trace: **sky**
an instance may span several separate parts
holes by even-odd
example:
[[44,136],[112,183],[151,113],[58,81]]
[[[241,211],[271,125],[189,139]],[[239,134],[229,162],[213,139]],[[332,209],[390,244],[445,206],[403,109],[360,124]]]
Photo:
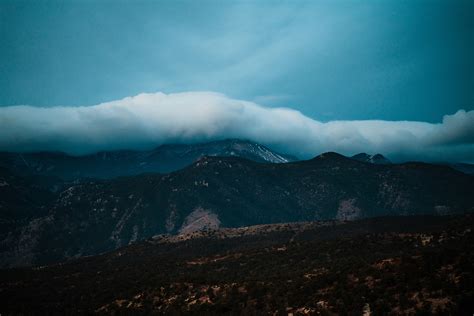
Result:
[[[28,151],[53,149],[79,154],[99,150],[141,148],[168,142],[189,142],[233,136],[252,136],[254,140],[306,157],[328,149],[350,154],[355,151],[383,151],[401,159],[474,161],[474,138],[472,128],[465,127],[473,123],[474,88],[474,1],[403,0],[389,1],[34,1],[0,1],[0,150]],[[151,123],[164,125],[163,118],[150,117],[162,105],[165,112],[175,111],[174,119],[187,117],[187,134],[175,134]],[[300,143],[306,137],[300,128],[288,129],[293,123],[290,113],[297,113],[308,126],[344,127],[344,131],[327,129],[325,133],[315,135],[316,141]],[[207,108],[217,102],[218,106],[205,112],[216,133],[202,134],[185,107]],[[256,106],[263,117],[238,116],[233,123],[220,123],[222,113],[233,113],[233,103]],[[429,143],[428,137],[413,126],[426,126],[424,133],[446,125],[450,121],[454,140]],[[149,95],[150,110],[136,123],[134,113],[142,113],[131,100]],[[254,134],[248,132],[242,118],[268,122],[267,129]],[[384,146],[375,140],[387,128],[390,135],[410,134],[414,137],[388,140]],[[126,115],[118,116],[115,111],[105,111],[103,104],[115,103],[125,108]],[[113,142],[112,134],[123,135],[130,123],[134,126],[122,143]],[[356,125],[361,139],[352,147],[349,135]],[[269,137],[278,123],[281,141]],[[89,134],[98,121],[102,124],[101,133]],[[61,122],[69,122],[75,129],[74,133],[67,129]],[[295,134],[294,129],[302,132],[297,138],[282,136]],[[287,115],[278,120],[274,116],[275,111]],[[415,143],[420,150],[407,149]],[[160,97],[172,100],[162,103]]]

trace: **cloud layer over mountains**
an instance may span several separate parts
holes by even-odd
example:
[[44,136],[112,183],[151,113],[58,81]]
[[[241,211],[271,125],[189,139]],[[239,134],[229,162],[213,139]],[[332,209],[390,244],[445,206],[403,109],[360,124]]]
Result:
[[55,107],[43,108],[31,106],[14,106],[0,107],[0,151],[62,151],[72,154],[83,154],[106,150],[129,149],[149,149],[164,143],[190,143],[229,138],[241,138],[258,142],[280,151],[296,155],[302,158],[309,158],[322,152],[333,151],[348,154],[363,152],[373,153],[380,152],[395,160],[457,161],[474,162],[474,111],[459,110],[454,115],[445,115],[440,123],[435,124],[426,122],[369,120],[320,122],[312,119],[295,110],[284,108],[269,108],[250,102],[233,99],[221,94],[209,92],[188,92],[173,94],[156,93],[139,95],[92,106],[74,107]]

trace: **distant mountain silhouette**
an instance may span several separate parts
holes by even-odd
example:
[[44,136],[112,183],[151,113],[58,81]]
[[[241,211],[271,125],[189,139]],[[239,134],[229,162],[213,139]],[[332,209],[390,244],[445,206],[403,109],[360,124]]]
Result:
[[[380,154],[370,155],[366,153],[360,153],[350,157],[353,159],[363,162],[377,164],[391,164],[392,162],[387,158]],[[445,165],[450,167],[461,172],[472,175],[474,174],[474,165],[466,163],[452,163],[447,162],[443,163],[436,163],[440,165]]]
[[54,176],[69,180],[81,178],[111,178],[120,176],[133,175],[148,172],[168,173],[185,167],[191,164],[201,157],[206,156],[236,156],[259,162],[282,163],[297,160],[297,158],[275,152],[264,146],[250,141],[234,139],[223,140],[197,144],[177,144],[163,145],[148,151],[117,151],[103,152],[82,156],[73,156],[57,152],[23,153],[16,153],[0,152],[0,167],[8,168],[18,174],[27,175],[41,175]]

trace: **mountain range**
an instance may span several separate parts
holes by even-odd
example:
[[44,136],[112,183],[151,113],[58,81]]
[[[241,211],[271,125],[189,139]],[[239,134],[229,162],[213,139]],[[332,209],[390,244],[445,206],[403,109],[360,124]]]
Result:
[[[294,156],[276,152],[265,146],[248,140],[229,139],[195,144],[165,144],[151,150],[135,151],[127,150],[107,151],[86,155],[76,156],[60,152],[36,152],[30,153],[0,152],[0,168],[6,168],[18,175],[27,176],[44,176],[52,178],[56,177],[64,181],[70,181],[87,178],[96,179],[109,179],[121,176],[136,175],[143,173],[167,173],[187,167],[200,158],[206,156],[239,157],[258,162],[283,163],[302,160]],[[359,153],[350,158],[363,162],[378,164],[391,164],[392,162],[380,153],[376,154]],[[465,163],[440,163],[465,173],[474,174],[474,165]]]
[[[290,157],[274,153],[261,145],[232,140],[227,144],[211,143],[228,156],[205,156],[206,153],[218,154],[219,150],[210,150],[210,145],[201,146],[207,150],[203,153],[196,150],[179,151],[185,159],[198,158],[191,165],[167,174],[151,173],[128,175],[134,168],[122,168],[125,176],[108,179],[73,178],[74,172],[67,167],[47,169],[44,164],[37,172],[18,172],[18,163],[10,169],[0,169],[0,183],[1,205],[0,263],[3,267],[45,264],[110,251],[159,234],[186,234],[201,230],[275,223],[326,220],[351,220],[381,216],[433,214],[441,215],[474,212],[474,177],[445,166],[414,162],[398,164],[364,162],[334,153],[326,153],[305,161],[289,161]],[[102,175],[111,175],[122,170],[114,167],[109,171],[96,171]],[[87,168],[81,170],[80,176],[98,175]]]
[[7,168],[20,175],[32,175],[53,176],[68,180],[72,180],[80,178],[112,178],[120,176],[134,175],[147,172],[168,173],[185,167],[191,164],[201,157],[206,156],[236,156],[259,162],[283,163],[298,160],[295,157],[275,152],[264,146],[250,141],[233,139],[194,144],[171,144],[163,145],[151,150],[143,151],[118,151],[100,152],[88,155],[74,156],[59,152],[18,153],[0,152],[0,167]]

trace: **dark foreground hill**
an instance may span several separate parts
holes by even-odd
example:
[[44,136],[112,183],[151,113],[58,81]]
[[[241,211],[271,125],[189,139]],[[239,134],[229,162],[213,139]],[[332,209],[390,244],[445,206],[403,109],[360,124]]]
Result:
[[[351,220],[379,216],[430,214],[444,215],[474,211],[474,177],[456,171],[448,167],[419,163],[384,165],[363,163],[334,153],[326,153],[311,160],[282,164],[259,163],[235,157],[204,157],[189,167],[167,175],[149,174],[106,180],[89,181],[68,185],[52,199],[48,198],[43,205],[32,198],[38,208],[37,215],[30,210],[26,219],[22,220],[15,217],[9,229],[0,233],[0,265],[13,266],[43,264],[104,252],[162,233],[184,233],[209,228],[249,226],[259,224],[336,219]],[[17,178],[15,183],[8,183],[0,188],[0,194],[17,183]],[[3,212],[16,206],[2,205]],[[23,192],[35,192],[33,187]],[[24,183],[18,186],[23,189]]]
[[0,270],[0,311],[1,315],[18,314],[179,314],[289,315],[347,315],[389,315],[471,315],[474,311],[474,217],[470,215],[458,216],[419,216],[376,218],[350,222],[335,221],[306,223],[280,224],[194,233],[177,237],[160,236],[99,256],[83,258],[69,263],[36,268]]

